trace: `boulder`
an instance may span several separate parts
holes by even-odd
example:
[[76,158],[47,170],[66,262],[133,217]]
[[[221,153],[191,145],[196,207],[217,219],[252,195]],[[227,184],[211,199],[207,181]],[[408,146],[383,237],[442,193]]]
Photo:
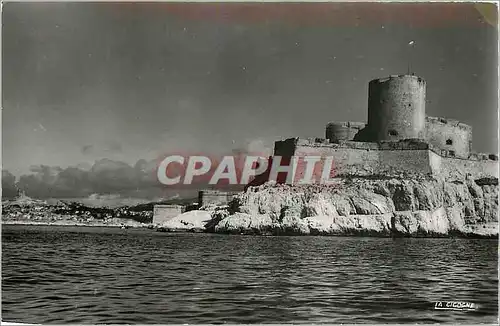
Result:
[[211,212],[202,210],[195,210],[186,212],[179,215],[160,225],[163,228],[172,231],[190,231],[205,230],[205,225],[212,220]]

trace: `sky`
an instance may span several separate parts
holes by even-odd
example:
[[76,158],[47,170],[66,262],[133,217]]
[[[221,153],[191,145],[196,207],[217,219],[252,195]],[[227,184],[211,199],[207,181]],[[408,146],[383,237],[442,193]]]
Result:
[[[166,153],[182,151],[222,152],[237,148],[260,150],[272,148],[274,140],[292,137],[323,137],[326,124],[331,121],[367,121],[368,83],[371,79],[406,73],[410,64],[411,71],[427,80],[427,115],[457,119],[473,127],[473,148],[480,152],[497,152],[497,31],[490,21],[496,19],[496,8],[478,8],[471,4],[405,4],[361,3],[281,4],[83,3],[5,3],[3,7],[2,56],[2,167],[17,177],[35,172],[34,166],[67,167],[76,166],[88,168],[97,160],[108,159],[134,165],[140,159],[151,160]],[[489,23],[483,14],[493,12]]]

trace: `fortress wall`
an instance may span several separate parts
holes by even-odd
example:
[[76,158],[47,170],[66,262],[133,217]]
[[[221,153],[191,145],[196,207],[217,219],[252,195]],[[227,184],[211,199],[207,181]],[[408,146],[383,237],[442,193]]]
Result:
[[433,145],[437,147],[445,150],[452,155],[462,158],[467,158],[471,150],[472,138],[472,127],[454,120],[431,117],[426,117],[426,140]]
[[199,191],[198,196],[198,202],[200,206],[213,205],[225,205],[229,203],[232,199],[235,196],[236,192],[229,192],[213,190],[202,190],[204,191]]
[[[277,156],[332,156],[334,175],[356,175],[360,176],[383,175],[396,177],[415,174],[426,175],[456,179],[465,177],[468,173],[475,178],[498,177],[499,162],[479,156],[483,159],[464,159],[446,156],[447,150],[439,151],[431,144],[415,140],[406,140],[398,142],[386,142],[376,143],[345,141],[333,144],[318,142],[312,140],[295,138],[285,141],[277,142],[275,148]],[[300,180],[305,172],[306,162],[299,160],[297,164],[295,180]],[[321,171],[317,170],[316,174],[321,175]]]
[[[333,158],[333,162],[332,167],[333,171],[333,175],[345,174],[362,175],[371,175],[376,173],[378,165],[380,152],[377,150],[364,150],[348,148],[337,148],[325,146],[320,147],[304,146],[298,145],[295,156],[319,156],[324,157],[328,156]],[[303,160],[299,160],[297,170],[297,176],[301,177],[305,168],[305,163]]]
[[[333,157],[333,165],[334,175],[338,176],[343,175],[350,175],[367,176],[376,175],[399,176],[403,174],[413,173],[428,174],[432,173],[429,163],[429,150],[377,150],[321,146],[315,147],[298,145],[295,155],[298,156],[308,155],[315,156],[329,156]],[[298,161],[296,180],[302,177],[305,170],[305,162],[301,160]]]
[[471,160],[449,157],[443,157],[433,152],[430,152],[430,160],[429,160],[433,175],[451,180],[456,179],[462,179],[469,175],[475,179],[496,177],[497,179],[499,175],[499,166],[498,161],[490,160]]
[[416,149],[414,150],[382,150],[380,154],[380,172],[382,175],[386,171],[397,174],[412,174],[416,173],[426,175],[430,175],[432,172],[429,162],[429,150],[425,149]]
[[429,144],[422,140],[418,139],[404,139],[406,140],[401,140],[397,142],[391,141],[383,141],[379,143],[378,142],[379,149],[384,150],[424,150],[432,148]]
[[[323,147],[340,148],[380,150],[414,150],[429,149],[433,146],[420,139],[408,139],[397,141],[364,142],[360,141],[342,140],[335,143],[330,143],[326,140],[319,138],[314,139],[295,139],[292,143],[291,139],[279,142],[279,147],[283,148],[287,146],[290,148],[298,146]],[[290,150],[286,151],[290,153]]]

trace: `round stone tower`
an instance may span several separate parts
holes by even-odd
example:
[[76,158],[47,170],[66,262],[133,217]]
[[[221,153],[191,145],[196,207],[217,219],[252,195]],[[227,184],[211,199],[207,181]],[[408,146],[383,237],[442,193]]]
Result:
[[370,137],[372,141],[395,140],[414,138],[425,139],[425,112],[426,82],[420,77],[409,75],[397,75],[386,78],[372,80],[369,84],[368,117],[368,128],[370,132]]
[[355,136],[361,129],[365,127],[365,123],[357,122],[332,122],[327,124],[326,129],[326,138],[331,142],[338,142],[344,140],[353,140]]

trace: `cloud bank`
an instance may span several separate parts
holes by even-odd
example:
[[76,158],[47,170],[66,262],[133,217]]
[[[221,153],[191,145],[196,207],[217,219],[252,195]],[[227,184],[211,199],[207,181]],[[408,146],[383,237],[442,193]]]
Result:
[[[138,160],[133,166],[124,162],[105,158],[98,160],[92,165],[79,164],[75,166],[63,168],[57,166],[37,165],[31,167],[29,174],[24,174],[17,178],[7,170],[2,171],[2,198],[12,198],[18,195],[18,190],[33,198],[81,198],[98,195],[114,195],[133,198],[170,198],[174,196],[194,196],[199,189],[208,188],[204,179],[200,178],[198,183],[195,182],[191,185],[187,185],[168,187],[159,182],[157,176],[157,169],[163,157],[149,161],[142,159]],[[234,155],[256,154],[267,156],[271,154],[271,150],[261,140],[253,140],[243,148],[236,148],[225,154]],[[187,157],[189,153],[170,153],[183,155]],[[190,153],[200,155],[204,153]]]
[[118,194],[124,196],[143,198],[144,197],[161,197],[166,190],[160,186],[156,179],[156,166],[155,161],[148,162],[140,159],[133,167],[123,162],[106,159],[97,160],[89,170],[82,166],[76,166],[64,168],[44,165],[31,166],[29,174],[22,175],[17,179],[8,171],[3,171],[2,176],[3,197],[8,198],[17,195],[16,187],[30,197],[41,198],[68,198],[87,197],[93,194]]

